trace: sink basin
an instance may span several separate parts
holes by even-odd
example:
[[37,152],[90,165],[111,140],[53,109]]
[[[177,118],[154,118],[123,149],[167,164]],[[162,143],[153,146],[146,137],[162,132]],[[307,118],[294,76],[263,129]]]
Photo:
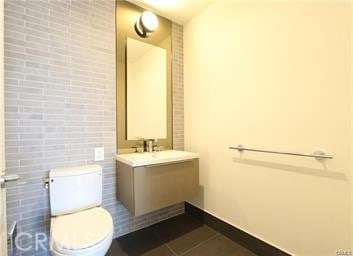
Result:
[[153,152],[151,153],[147,152],[141,153],[119,154],[117,156],[117,160],[126,164],[133,167],[137,167],[156,164],[161,164],[170,162],[174,162],[199,158],[199,154],[190,152],[174,150],[165,150],[167,151]]

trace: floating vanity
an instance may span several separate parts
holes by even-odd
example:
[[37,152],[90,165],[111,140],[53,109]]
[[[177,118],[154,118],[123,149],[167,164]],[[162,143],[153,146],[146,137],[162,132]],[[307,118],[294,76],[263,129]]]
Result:
[[188,200],[196,194],[199,186],[199,169],[198,154],[190,152],[171,150],[157,152],[145,153],[117,154],[118,167],[117,170],[118,194],[118,198],[125,207],[135,216],[140,215],[178,203]]
[[[199,182],[199,167],[198,154],[189,152],[170,150],[155,152],[150,151],[161,149],[171,149],[173,145],[173,127],[183,127],[183,123],[178,121],[184,119],[177,113],[173,114],[173,108],[178,106],[173,106],[172,45],[172,21],[158,15],[159,27],[152,33],[145,34],[137,33],[135,27],[136,23],[145,10],[126,1],[117,1],[117,28],[119,32],[117,37],[117,153],[118,166],[117,170],[118,200],[134,215],[140,215],[178,203],[189,199],[197,193]],[[119,154],[125,152],[131,152],[133,147],[139,152],[148,151],[144,153]],[[182,133],[182,130],[176,130],[175,133]]]

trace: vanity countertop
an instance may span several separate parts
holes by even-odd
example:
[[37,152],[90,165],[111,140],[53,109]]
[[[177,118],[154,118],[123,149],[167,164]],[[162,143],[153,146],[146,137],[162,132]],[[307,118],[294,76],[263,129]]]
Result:
[[174,150],[167,150],[165,151],[153,152],[149,153],[149,152],[140,153],[118,154],[117,156],[117,160],[133,167],[137,167],[156,164],[160,164],[164,163],[181,161],[200,158],[198,153]]

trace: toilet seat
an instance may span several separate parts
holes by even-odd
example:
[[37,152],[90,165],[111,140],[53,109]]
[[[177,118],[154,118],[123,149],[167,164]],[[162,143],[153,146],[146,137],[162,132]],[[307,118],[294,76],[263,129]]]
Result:
[[110,238],[108,238],[104,241],[98,244],[88,248],[80,250],[73,250],[61,249],[60,251],[53,249],[51,249],[51,255],[54,256],[105,256],[110,247],[110,246],[112,242],[113,233],[112,231]]
[[83,211],[52,218],[51,225],[51,239],[50,239],[52,254],[57,255],[104,255],[109,248],[112,241],[113,233],[113,223],[111,215],[104,209],[100,207],[96,207]]

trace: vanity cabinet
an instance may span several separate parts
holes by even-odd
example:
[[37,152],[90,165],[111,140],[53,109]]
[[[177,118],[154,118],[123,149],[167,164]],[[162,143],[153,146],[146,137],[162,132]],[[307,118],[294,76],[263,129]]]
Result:
[[189,199],[196,195],[199,185],[199,163],[198,159],[189,159],[187,160],[133,167],[122,162],[118,162],[117,170],[118,198],[125,207],[135,216],[140,215],[160,209]]

